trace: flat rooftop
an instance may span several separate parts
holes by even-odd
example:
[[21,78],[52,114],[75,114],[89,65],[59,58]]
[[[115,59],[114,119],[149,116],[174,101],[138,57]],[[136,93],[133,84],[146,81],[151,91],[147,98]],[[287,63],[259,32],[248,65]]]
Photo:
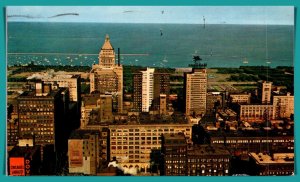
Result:
[[249,156],[255,160],[257,164],[289,164],[293,164],[294,162],[294,153],[276,153],[271,156],[265,153],[249,153]]
[[94,135],[99,134],[100,136],[100,131],[96,130],[74,130],[76,131],[72,132],[71,137],[70,135],[69,139],[88,139],[89,137],[89,135]]
[[30,147],[31,146],[22,147],[16,146],[12,148],[9,152],[9,157],[21,157],[30,158],[37,152],[39,152],[40,146],[36,146]]
[[195,145],[193,146],[188,146],[188,155],[200,155],[204,156],[207,155],[225,155],[230,156],[230,152],[223,146],[215,145]]
[[242,130],[238,129],[233,131],[224,131],[226,132],[218,131],[214,131],[212,130],[208,131],[208,134],[212,137],[252,137],[293,137],[294,135],[294,133],[292,129],[288,130],[273,130],[275,129],[266,130],[258,128],[254,128],[250,130]]

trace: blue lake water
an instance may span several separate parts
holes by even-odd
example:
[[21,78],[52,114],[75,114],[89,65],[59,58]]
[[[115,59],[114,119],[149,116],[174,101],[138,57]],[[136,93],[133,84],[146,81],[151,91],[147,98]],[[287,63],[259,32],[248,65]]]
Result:
[[293,66],[294,44],[294,26],[264,25],[228,25],[224,24],[216,25],[206,25],[205,30],[202,25],[188,24],[120,24],[98,23],[37,23],[9,22],[7,28],[8,42],[7,46],[8,56],[8,65],[21,64],[25,64],[32,61],[36,64],[51,65],[91,65],[98,62],[98,53],[104,41],[106,34],[109,34],[112,45],[115,49],[120,48],[121,52],[121,63],[127,65],[137,65],[159,67],[187,67],[192,61],[193,55],[199,55],[208,65],[208,67],[226,67],[253,66],[268,65],[272,67],[281,66]]

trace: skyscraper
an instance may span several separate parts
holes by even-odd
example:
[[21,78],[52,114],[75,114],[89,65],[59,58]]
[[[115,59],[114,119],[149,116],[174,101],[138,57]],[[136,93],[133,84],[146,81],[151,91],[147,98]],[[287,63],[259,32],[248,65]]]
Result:
[[69,104],[64,102],[64,100],[69,100],[62,97],[69,97],[67,88],[62,88],[55,90],[51,90],[49,85],[43,85],[43,83],[36,83],[36,91],[25,92],[17,98],[18,104],[19,126],[19,137],[26,137],[35,138],[35,145],[55,145],[55,147],[59,146],[62,142],[63,138],[62,132],[64,128],[65,122],[66,110],[65,106]]
[[105,41],[99,53],[99,64],[94,64],[90,73],[90,92],[98,92],[101,94],[111,94],[113,98],[113,109],[115,112],[122,113],[123,107],[122,102],[123,104],[123,68],[121,64],[115,62],[116,60],[114,48],[112,46],[108,35],[106,35]]
[[149,109],[151,105],[153,98],[153,93],[154,81],[153,76],[155,69],[153,68],[146,68],[148,69],[144,71],[140,71],[142,72],[142,112],[149,112]]
[[207,73],[205,68],[193,68],[193,71],[190,73],[186,73],[185,75],[184,84],[185,90],[184,88],[185,94],[184,93],[185,100],[185,113],[187,116],[192,115],[198,115],[205,114],[206,110],[206,105],[207,85]]

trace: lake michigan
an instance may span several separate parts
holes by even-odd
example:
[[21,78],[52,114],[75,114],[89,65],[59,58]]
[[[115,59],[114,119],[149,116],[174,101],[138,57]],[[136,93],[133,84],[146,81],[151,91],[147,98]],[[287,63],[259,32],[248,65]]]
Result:
[[94,63],[98,63],[98,54],[101,47],[103,45],[106,33],[110,36],[111,42],[117,54],[117,48],[121,49],[121,64],[128,65],[136,65],[156,67],[187,67],[192,61],[193,55],[199,55],[209,67],[269,66],[273,67],[280,66],[293,66],[294,52],[294,26],[280,25],[234,25],[224,24],[212,25],[208,24],[205,28],[200,24],[120,24],[98,23],[72,23],[20,22],[8,22],[7,27],[7,38],[8,65],[21,64],[26,64],[33,61],[35,64],[46,65],[86,65],[90,66]]

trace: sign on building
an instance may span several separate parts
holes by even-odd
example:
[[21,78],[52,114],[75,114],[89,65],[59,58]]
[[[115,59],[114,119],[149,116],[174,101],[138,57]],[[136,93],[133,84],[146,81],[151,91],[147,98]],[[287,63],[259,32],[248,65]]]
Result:
[[69,148],[69,166],[72,167],[82,167],[83,163],[83,141],[81,140],[69,140],[69,144],[68,142]]
[[12,176],[25,176],[25,169],[24,158],[22,157],[11,157],[9,160],[9,169],[10,167],[9,175]]

